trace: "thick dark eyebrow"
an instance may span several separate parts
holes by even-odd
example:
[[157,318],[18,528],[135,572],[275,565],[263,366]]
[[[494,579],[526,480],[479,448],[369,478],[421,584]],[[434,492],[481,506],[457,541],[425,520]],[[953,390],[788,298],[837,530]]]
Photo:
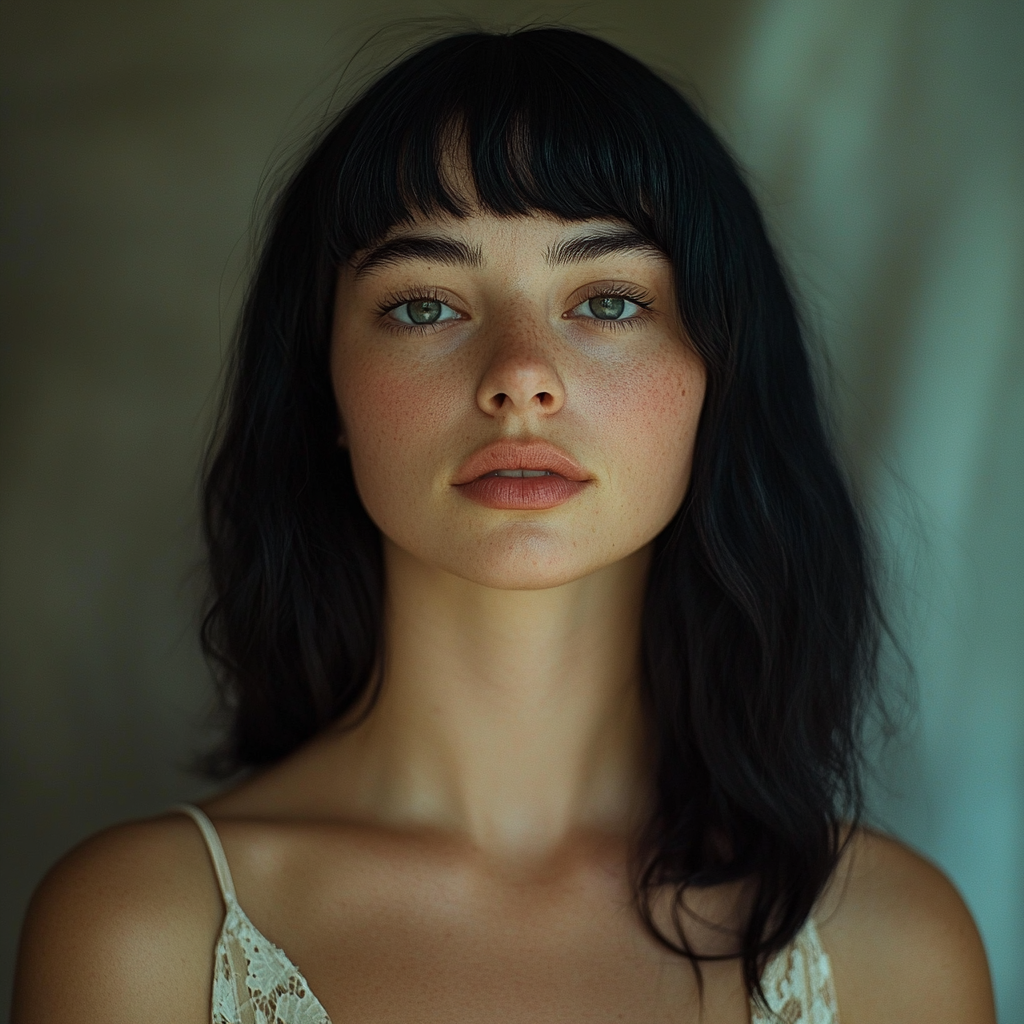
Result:
[[379,268],[411,260],[436,262],[451,266],[478,267],[483,263],[480,249],[453,238],[442,236],[405,236],[382,243],[367,250],[356,259],[354,263],[356,277],[361,277]]
[[545,257],[550,266],[574,264],[614,254],[632,254],[663,260],[669,258],[658,246],[637,232],[628,229],[603,231],[574,237],[550,246]]

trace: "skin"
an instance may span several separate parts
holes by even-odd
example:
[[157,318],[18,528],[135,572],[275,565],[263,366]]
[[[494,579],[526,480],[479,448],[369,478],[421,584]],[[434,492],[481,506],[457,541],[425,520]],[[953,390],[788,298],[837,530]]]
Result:
[[[552,266],[551,252],[582,234],[621,230],[613,223],[570,224],[547,216],[501,219],[478,212],[462,221],[421,218],[391,238],[442,236],[479,256],[469,263],[411,256],[343,270],[339,278],[332,355],[332,378],[359,492],[384,537],[387,600],[382,698],[359,728],[330,730],[276,766],[204,805],[220,830],[242,905],[260,930],[290,955],[335,1021],[748,1021],[749,1009],[735,961],[706,965],[703,1014],[691,968],[649,939],[630,905],[628,849],[651,792],[637,697],[639,613],[651,542],[685,496],[704,387],[704,371],[677,318],[671,265],[651,252],[628,251]],[[103,832],[67,856],[42,883],[25,924],[17,983],[14,1022],[208,1022],[213,950],[224,910],[196,827],[182,816],[167,816]],[[985,957],[969,912],[942,873],[891,840],[860,831],[815,915],[832,962],[844,1023],[995,1021]],[[567,451],[589,474],[581,493],[554,509],[527,512],[482,508],[451,486],[460,466],[479,447],[498,438],[545,438]],[[616,327],[586,318],[580,306],[613,288],[650,303],[633,323]],[[441,299],[454,316],[425,331],[395,327],[395,296]],[[692,904],[700,916],[730,929],[743,919],[743,890],[708,891]],[[691,941],[708,952],[723,951],[728,932],[692,924]]]

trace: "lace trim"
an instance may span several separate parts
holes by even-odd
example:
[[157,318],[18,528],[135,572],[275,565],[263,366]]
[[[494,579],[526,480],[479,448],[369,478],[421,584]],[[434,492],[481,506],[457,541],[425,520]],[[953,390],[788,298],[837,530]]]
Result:
[[331,1024],[330,1018],[298,970],[283,952],[256,929],[233,897],[226,899],[226,914],[215,952],[215,965],[212,996],[212,1024]]
[[813,919],[808,919],[805,925],[792,943],[769,962],[762,977],[762,985],[772,1016],[752,1004],[750,1024],[839,1024],[838,1006],[829,959],[822,946]]
[[[216,949],[212,1001],[212,1024],[332,1024],[329,1016],[289,957],[256,929],[233,897],[226,898],[226,914]],[[839,1024],[838,1009],[829,959],[822,946],[813,920],[808,921],[792,944],[768,963],[762,985],[772,1014],[751,1005],[751,1024]]]

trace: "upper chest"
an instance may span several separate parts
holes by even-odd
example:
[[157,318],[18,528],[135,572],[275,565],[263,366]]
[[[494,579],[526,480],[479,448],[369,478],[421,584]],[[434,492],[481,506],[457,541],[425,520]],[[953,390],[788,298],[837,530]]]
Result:
[[[534,871],[503,870],[438,837],[398,838],[375,832],[308,831],[290,836],[253,837],[227,830],[225,845],[234,873],[239,903],[258,930],[287,954],[335,1021],[446,1021],[680,1021],[697,1020],[700,1006],[695,974],[687,961],[658,944],[645,929],[634,907],[623,852],[600,841],[579,844]],[[736,962],[704,966],[704,1021],[730,1024],[749,1021],[749,1009]]]

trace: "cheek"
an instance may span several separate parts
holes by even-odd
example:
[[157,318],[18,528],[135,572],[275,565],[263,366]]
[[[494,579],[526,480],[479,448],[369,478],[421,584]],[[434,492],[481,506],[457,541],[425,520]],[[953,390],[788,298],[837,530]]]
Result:
[[698,358],[686,350],[670,352],[667,357],[640,362],[618,375],[602,399],[599,422],[604,423],[602,448],[608,453],[613,479],[629,512],[643,519],[653,518],[666,522],[674,514],[685,494],[690,475],[695,437],[705,391],[705,375]]
[[439,456],[436,446],[454,412],[451,397],[455,392],[452,382],[439,380],[435,374],[418,373],[389,360],[352,359],[339,362],[333,369],[334,388],[344,429],[345,444],[349,451],[359,492],[372,517],[387,516],[389,506],[399,500],[405,502],[420,489],[409,485],[420,478],[427,479]]

